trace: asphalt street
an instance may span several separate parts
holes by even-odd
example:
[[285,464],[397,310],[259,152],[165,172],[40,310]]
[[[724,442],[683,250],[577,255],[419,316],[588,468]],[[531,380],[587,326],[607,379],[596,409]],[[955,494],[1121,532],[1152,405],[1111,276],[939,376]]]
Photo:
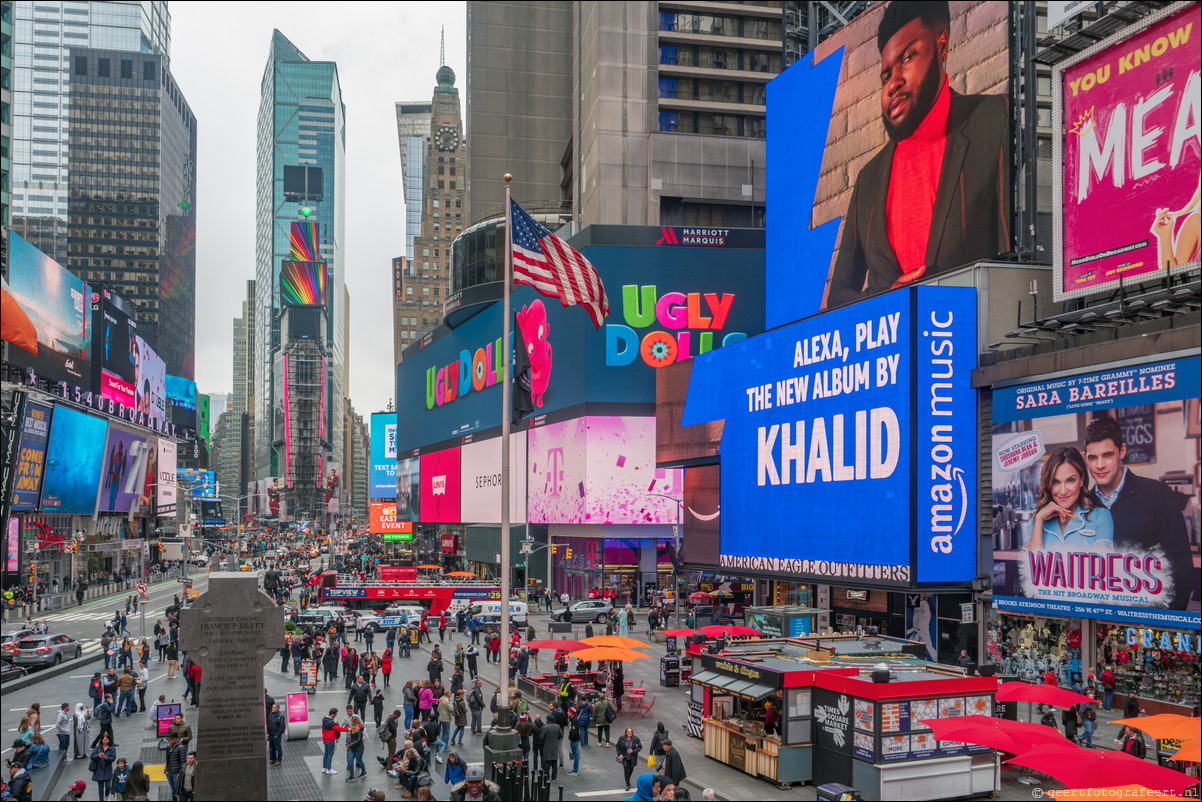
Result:
[[[657,720],[664,721],[689,773],[686,784],[696,799],[704,787],[714,787],[722,799],[747,800],[764,799],[815,800],[817,795],[813,785],[783,790],[768,782],[751,778],[704,756],[702,742],[683,733],[687,708],[687,688],[665,688],[658,685],[658,659],[663,653],[663,645],[653,643],[648,658],[626,665],[626,678],[647,686],[647,701],[656,700],[653,716],[646,718],[624,713],[613,725],[614,741],[625,726],[632,726],[647,750]],[[361,800],[371,786],[386,791],[389,800],[401,797],[374,757],[384,751],[375,734],[374,721],[368,721],[367,778],[347,782],[344,748],[335,754],[336,775],[321,774],[320,719],[331,706],[343,711],[348,696],[341,677],[335,684],[319,685],[309,699],[310,727],[308,739],[285,742],[283,766],[268,767],[270,800],[320,799]],[[5,695],[1,721],[8,746],[27,704],[39,700],[45,713],[44,730],[51,730],[60,703],[88,702],[87,681],[102,664],[98,658],[83,658],[77,670],[44,680],[25,690]],[[570,759],[552,789],[552,799],[558,798],[561,784],[564,799],[598,800],[627,798],[622,773],[613,750],[597,745],[594,728],[588,748],[582,748],[580,776],[569,777]],[[145,715],[119,718],[115,724],[119,756],[144,761],[154,782],[151,799],[167,798],[161,772],[162,756]],[[35,799],[58,799],[75,779],[89,781],[88,799],[95,792],[83,760],[62,764],[55,750],[48,767],[33,771]],[[116,605],[102,601],[50,617],[52,628],[85,637],[87,643],[98,637],[100,626]],[[390,688],[385,690],[385,715],[400,704],[404,681],[426,677],[426,657],[431,647],[425,644],[408,659],[397,657]],[[150,665],[151,680],[147,703],[164,693],[169,702],[179,700],[185,687],[183,679],[166,680],[165,665],[155,662]],[[300,687],[292,671],[281,673],[277,657],[264,670],[265,689],[280,701]],[[1003,770],[1003,788],[997,798],[1012,800],[1036,798],[1033,793],[1063,787],[1051,781],[1036,789],[1015,783],[1012,770]],[[168,585],[152,593],[146,628],[170,601],[174,588]],[[483,754],[480,738],[468,735],[459,751],[467,764],[482,764]],[[480,663],[486,698],[490,698],[501,673],[496,664]],[[444,763],[435,765],[433,793],[437,799],[446,799],[449,791],[443,780]],[[465,637],[449,635],[442,651],[449,657]],[[531,612],[540,637],[546,634],[547,614]],[[1101,720],[1097,741],[1108,741],[1110,729]],[[196,728],[196,714],[185,705],[188,721]],[[645,624],[631,634],[645,640]],[[201,766],[198,773],[198,789],[208,767]],[[532,704],[532,713],[546,714],[546,710]],[[53,749],[55,742],[52,732],[47,733]],[[196,584],[203,593],[203,579]]]

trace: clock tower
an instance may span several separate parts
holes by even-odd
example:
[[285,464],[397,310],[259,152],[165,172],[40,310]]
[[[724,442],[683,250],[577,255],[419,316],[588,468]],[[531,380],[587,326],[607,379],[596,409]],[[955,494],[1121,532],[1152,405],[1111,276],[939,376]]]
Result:
[[403,265],[396,290],[394,325],[397,330],[396,341],[401,348],[411,345],[441,323],[444,302],[451,285],[451,244],[463,228],[463,215],[465,211],[467,153],[459,95],[453,70],[444,63],[436,73],[436,85],[430,105],[430,127],[426,142],[421,199],[420,233],[414,239],[413,257]]

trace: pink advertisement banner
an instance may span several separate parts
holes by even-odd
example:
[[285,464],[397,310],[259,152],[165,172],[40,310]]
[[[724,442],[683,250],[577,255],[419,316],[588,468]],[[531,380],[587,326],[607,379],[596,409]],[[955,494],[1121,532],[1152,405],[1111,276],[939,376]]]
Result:
[[458,523],[460,519],[460,451],[458,447],[420,456],[421,496],[421,521],[427,523]]
[[1057,301],[1116,288],[1120,279],[1154,278],[1196,267],[1199,263],[1200,221],[1199,173],[1202,166],[1202,140],[1199,30],[1202,7],[1193,3],[1140,32],[1058,72],[1063,127],[1062,170],[1057,186],[1060,202],[1054,204],[1062,237],[1062,248],[1057,254],[1055,297]]

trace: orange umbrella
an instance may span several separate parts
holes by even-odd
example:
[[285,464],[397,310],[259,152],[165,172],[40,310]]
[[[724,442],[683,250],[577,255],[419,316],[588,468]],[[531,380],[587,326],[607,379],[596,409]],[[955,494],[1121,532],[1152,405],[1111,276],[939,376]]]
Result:
[[444,575],[448,577],[455,577],[472,578],[476,577],[476,574],[470,572],[462,571],[457,571],[453,572],[449,572]]
[[1202,762],[1202,739],[1194,739],[1184,743],[1178,751],[1172,755],[1171,759],[1183,762],[1190,762],[1197,763]]
[[1179,800],[1186,800],[1190,798],[1164,794],[1138,784],[1131,784],[1104,788],[1044,790],[1043,794],[1058,800],[1096,800],[1100,798],[1113,799]]
[[618,635],[608,635],[606,636],[597,636],[581,640],[582,643],[592,647],[610,647],[629,650],[642,649],[649,649],[654,648],[649,645],[632,638]]
[[442,570],[442,566],[427,564],[417,566],[418,569],[429,570]]
[[1177,714],[1165,713],[1154,715],[1116,720],[1113,724],[1130,726],[1145,733],[1155,739],[1195,739],[1202,738],[1202,718],[1193,718]]
[[597,647],[575,651],[571,654],[575,659],[587,662],[600,661],[610,661],[627,662],[650,657],[645,654],[631,650],[611,647]]

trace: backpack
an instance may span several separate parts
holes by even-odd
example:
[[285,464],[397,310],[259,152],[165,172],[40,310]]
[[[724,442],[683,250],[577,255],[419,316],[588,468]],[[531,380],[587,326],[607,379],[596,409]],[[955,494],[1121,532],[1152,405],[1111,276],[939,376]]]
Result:
[[606,708],[604,717],[607,724],[610,724],[615,721],[616,717],[616,712],[613,706],[607,706]]
[[390,737],[389,724],[390,719],[385,719],[377,730],[377,734],[381,742],[387,743]]

